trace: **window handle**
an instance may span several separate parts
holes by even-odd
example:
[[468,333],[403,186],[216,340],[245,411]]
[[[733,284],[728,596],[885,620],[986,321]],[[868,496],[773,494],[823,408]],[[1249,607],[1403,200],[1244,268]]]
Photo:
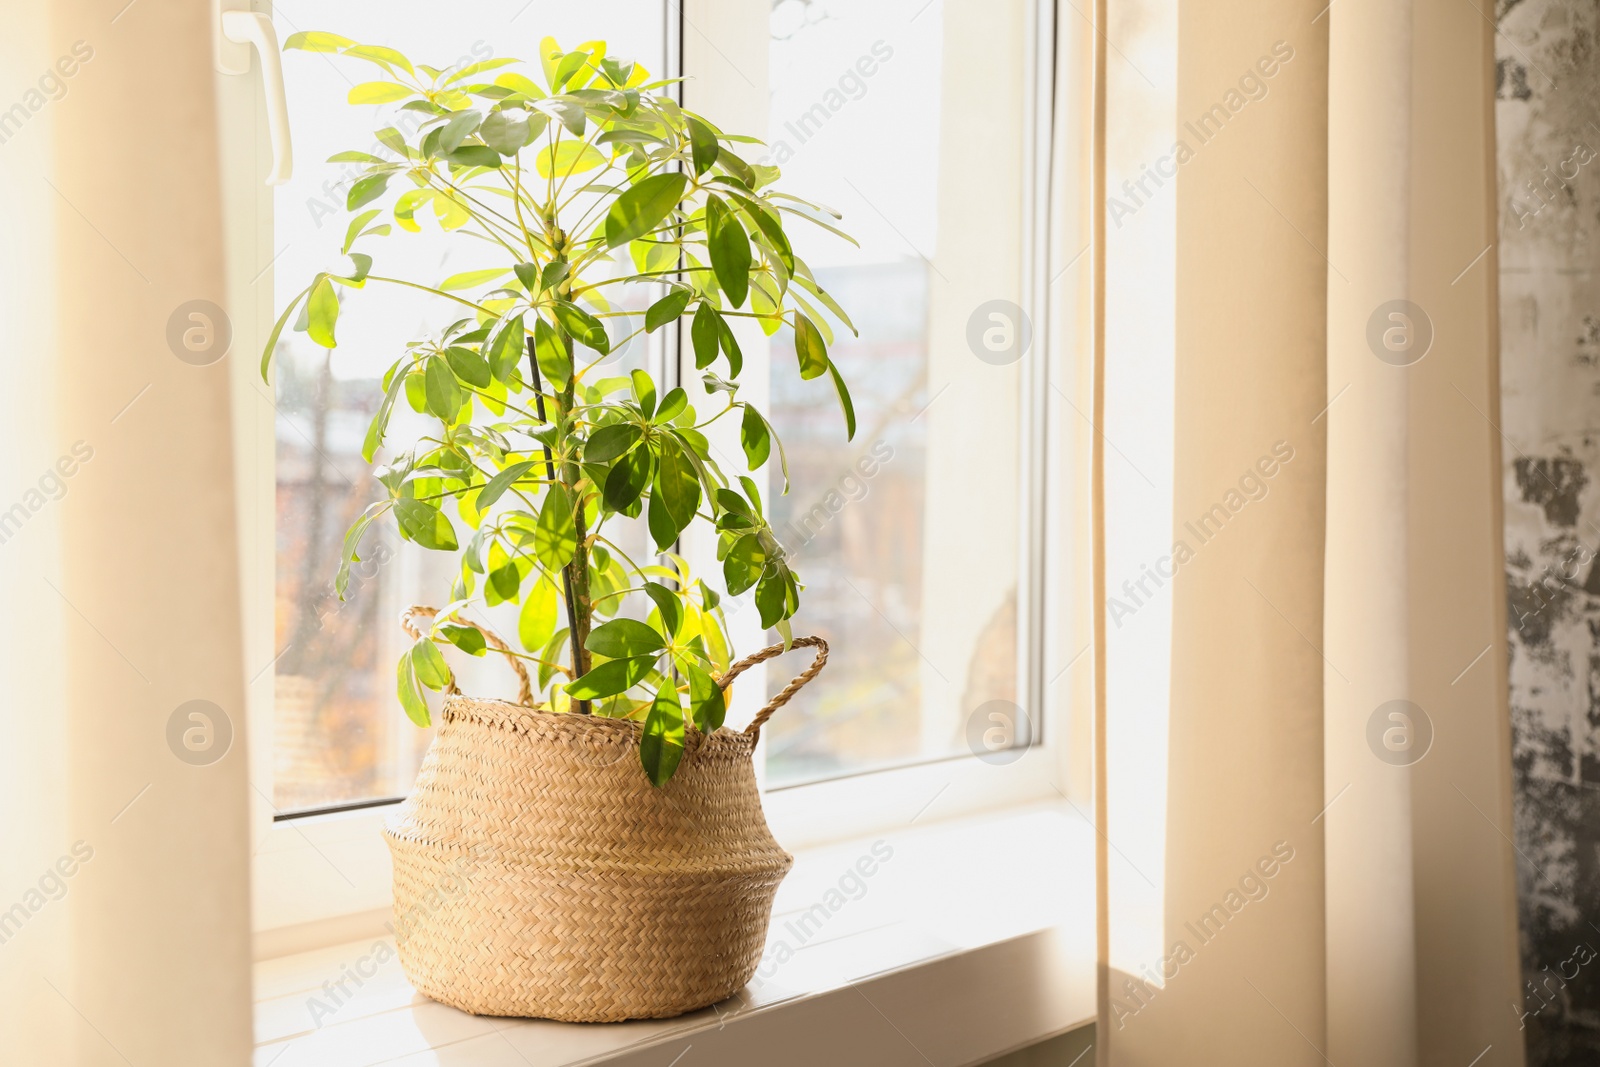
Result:
[[273,166],[265,184],[282,185],[290,179],[293,165],[292,148],[280,50],[270,16],[242,9],[247,0],[215,0],[217,17],[217,38],[215,42],[216,67],[220,73],[236,75],[248,74],[250,67],[250,48],[254,47],[260,60],[267,115],[273,150]]

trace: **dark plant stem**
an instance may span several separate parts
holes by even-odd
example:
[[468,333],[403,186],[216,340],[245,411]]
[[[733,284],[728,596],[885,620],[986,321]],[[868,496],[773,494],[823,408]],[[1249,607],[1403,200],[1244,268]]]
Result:
[[[569,457],[564,464],[562,476],[574,498],[573,518],[576,540],[573,558],[566,567],[566,577],[571,592],[569,620],[571,620],[576,672],[579,677],[591,668],[586,645],[592,622],[592,609],[588,569],[589,551],[583,497],[576,491],[582,472],[576,459]],[[570,379],[561,394],[563,410],[570,411],[575,405],[575,385]],[[581,701],[581,713],[588,714],[591,710],[589,701]],[[562,342],[571,350],[571,342],[561,335]]]
[[[581,615],[587,622],[586,604],[580,605],[576,593],[572,570],[579,561],[579,554],[575,551],[574,560],[563,570],[564,598],[568,620],[574,679],[587,672],[587,663],[583,643],[587,635],[587,624],[580,629],[579,620]],[[542,380],[532,339],[528,338],[528,359],[535,396],[537,415],[542,422],[549,422],[544,401]],[[542,449],[547,469],[547,477],[553,482],[558,479],[552,451],[547,444]],[[579,547],[581,553],[584,534],[581,503],[575,508]],[[591,714],[590,701],[580,700],[575,703],[575,710],[580,714]],[[564,391],[563,398],[570,409],[570,401]],[[587,562],[584,554],[585,580]],[[587,594],[587,580],[582,584]]]

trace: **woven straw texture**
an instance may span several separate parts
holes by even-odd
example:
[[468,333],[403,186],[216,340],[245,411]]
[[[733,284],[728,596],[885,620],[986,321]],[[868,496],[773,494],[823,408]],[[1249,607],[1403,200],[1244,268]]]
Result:
[[[651,786],[638,761],[639,723],[577,714],[556,714],[509,702],[447,696],[439,729],[411,793],[384,829],[393,858],[397,948],[412,985],[432,998],[474,1014],[600,1022],[675,1016],[723,1000],[745,985],[759,963],[775,891],[794,861],[771,837],[761,807],[751,758],[762,723],[826,663],[826,644],[814,637],[794,642],[817,648],[816,661],[768,705],[746,732],[687,733],[684,755],[674,777],[662,788]],[[740,663],[721,680],[724,687],[743,669],[783,651],[774,645]]]

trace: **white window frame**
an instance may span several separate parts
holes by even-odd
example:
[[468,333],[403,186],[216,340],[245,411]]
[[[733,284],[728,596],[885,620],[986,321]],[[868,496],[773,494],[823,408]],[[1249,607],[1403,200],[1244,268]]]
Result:
[[[231,316],[234,327],[232,368],[246,659],[258,673],[248,681],[248,735],[251,767],[254,925],[259,959],[371,935],[381,929],[391,905],[391,867],[380,830],[395,802],[279,820],[272,806],[273,723],[274,431],[272,392],[260,379],[256,357],[274,319],[272,190],[262,184],[268,141],[258,77],[219,77]],[[1048,496],[1044,457],[1062,430],[1046,426],[1052,383],[1075,382],[1070,336],[1052,345],[1048,311],[1051,172],[1057,71],[1055,5],[1051,0],[1027,0],[1032,48],[1026,58],[1022,279],[1034,340],[1020,380],[1022,477],[1018,594],[1019,703],[1039,710],[1033,745],[1003,766],[965,755],[764,790],[763,803],[774,834],[788,848],[800,848],[907,824],[1068,796],[1073,726],[1068,689],[1044,675],[1068,665],[1074,614],[1056,569],[1071,567],[1063,549],[1071,533],[1046,529],[1046,519],[1073,513],[1059,498],[1073,482],[1070,472],[1053,471]],[[687,64],[697,91],[718,91],[717,49],[767,47],[769,5],[736,0],[664,0],[668,65]],[[773,663],[774,671],[803,666],[802,651]],[[745,390],[759,405],[765,398],[764,375]],[[745,688],[751,698],[766,687],[754,678]],[[742,80],[728,92],[750,93]]]

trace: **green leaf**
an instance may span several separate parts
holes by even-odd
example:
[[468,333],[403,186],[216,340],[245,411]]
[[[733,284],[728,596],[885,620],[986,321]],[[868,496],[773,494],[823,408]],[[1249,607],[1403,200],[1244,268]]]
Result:
[[592,381],[591,386],[602,398],[631,389],[631,378],[627,376],[611,376]]
[[401,498],[395,501],[394,511],[402,535],[425,548],[443,551],[455,551],[458,547],[453,527],[446,515],[431,503],[410,498]]
[[597,464],[608,463],[625,454],[637,445],[642,436],[641,428],[632,422],[605,426],[594,431],[589,438],[584,451],[584,462]]
[[548,145],[537,154],[535,161],[536,170],[541,177],[547,179],[553,177],[562,178],[604,166],[609,158],[591,145],[581,141],[564,140],[554,145]]
[[[585,112],[579,101],[558,96],[546,99],[541,91],[534,99],[542,111],[560,118],[563,123],[574,137],[582,137],[585,119]],[[562,54],[557,50],[551,55],[542,55],[544,72],[553,92],[558,92],[555,88],[556,58]],[[545,38],[540,47],[542,53],[546,44],[554,45],[550,38]]]
[[291,316],[300,303],[315,286],[303,290],[292,299],[278,318],[264,346],[260,366],[260,371],[263,381],[267,381],[271,360],[280,337]]
[[644,623],[633,619],[621,618],[606,623],[592,630],[585,646],[588,650],[609,659],[618,659],[643,656],[657,652],[666,647],[667,642],[656,630]]
[[650,306],[646,312],[645,318],[646,332],[653,332],[662,326],[677,320],[684,312],[693,296],[691,289],[684,288],[673,290]]
[[742,306],[748,295],[751,253],[748,235],[727,205],[714,193],[708,196],[706,208],[707,239],[714,273],[719,285],[735,309]]
[[335,34],[322,31],[301,31],[290,35],[283,44],[283,50],[302,50],[314,52],[336,52],[341,49],[356,44],[351,39]]
[[353,211],[378,198],[385,192],[387,184],[392,176],[391,171],[362,177],[352,184],[347,194],[347,210]]
[[[483,113],[473,108],[454,113],[441,128],[438,142],[441,152],[448,154],[461,147],[466,138],[476,131],[483,121]],[[498,166],[498,158],[494,164]]]
[[521,478],[536,465],[536,461],[519,461],[508,466],[493,477],[479,492],[476,507],[481,511],[485,511],[496,502],[513,483]]
[[442,158],[457,166],[472,167],[499,168],[502,162],[500,155],[491,147],[484,145],[464,145],[443,155]]
[[859,332],[849,317],[842,308],[828,292],[816,284],[814,280],[802,274],[796,276],[800,285],[814,296],[855,335],[859,337]]
[[434,193],[434,218],[438,218],[438,228],[447,231],[459,229],[472,220],[472,213],[466,205],[466,200],[448,189],[442,189]]
[[341,251],[347,255],[355,241],[361,234],[364,227],[381,213],[381,209],[371,209],[353,218],[347,228],[346,236]]
[[488,145],[502,155],[509,157],[515,156],[519,150],[532,142],[538,134],[543,132],[547,118],[540,114],[536,125],[534,116],[525,112],[493,111],[483,121],[478,133]]
[[336,572],[335,581],[335,593],[342,602],[345,598],[349,580],[350,564],[360,560],[359,551],[360,543],[370,525],[386,508],[386,504],[380,501],[370,505],[351,525],[346,531],[341,549],[340,563]]
[[691,139],[693,166],[697,177],[702,175],[714,165],[717,159],[719,147],[716,135],[705,123],[695,117],[686,117]]
[[847,439],[853,439],[857,426],[855,412],[849,391],[834,362],[830,359],[828,363],[828,371],[831,376],[841,408],[845,417],[847,428]]
[[648,531],[658,550],[663,552],[671,550],[679,536],[680,530],[658,491],[650,496],[646,515]]
[[448,363],[438,356],[431,356],[426,360],[424,381],[428,410],[446,423],[453,423],[459,415],[463,400],[463,394]]
[[676,594],[659,582],[647,581],[643,589],[654,603],[661,616],[662,624],[669,636],[676,637],[681,630],[684,617],[682,603]]
[[443,80],[443,85],[450,85],[484,71],[491,70],[516,63],[522,61],[509,57],[501,57],[475,62],[456,70]]
[[622,457],[612,468],[603,485],[602,494],[606,506],[617,512],[624,512],[632,508],[649,482],[652,464],[648,449],[637,448]]
[[519,641],[528,652],[536,654],[549,642],[554,632],[557,618],[557,593],[554,582],[542,576],[533,585],[524,600],[519,617],[518,630]]
[[570,261],[563,259],[555,259],[545,265],[539,274],[538,283],[540,292],[550,289],[558,285],[568,277],[571,267]]
[[411,407],[418,413],[427,413],[427,403],[424,384],[425,375],[419,370],[413,373],[408,372],[403,377],[406,398]]
[[691,325],[691,338],[695,356],[696,369],[703,369],[709,366],[715,361],[718,351],[718,335],[721,317],[707,302],[702,302],[694,315]]
[[404,70],[409,74],[415,74],[412,64],[403,54],[394,49],[383,46],[362,44],[349,47],[344,54],[369,60],[385,67],[397,67]]
[[801,312],[796,311],[794,325],[796,351],[800,366],[801,379],[813,379],[827,372],[830,364],[822,337],[813,322]]
[[560,658],[566,651],[569,633],[567,627],[562,627],[553,634],[540,655],[541,661],[538,671],[538,684],[541,689],[547,688],[557,672],[556,665],[560,663]]
[[460,650],[474,656],[484,656],[487,649],[485,638],[477,628],[453,623],[445,623],[438,627],[438,633]]
[[464,272],[449,276],[439,284],[439,289],[446,292],[469,289],[491,282],[509,273],[508,268],[494,268],[490,269]]
[[718,163],[742,184],[753,189],[756,184],[755,176],[749,165],[745,161],[726,146],[719,146],[718,155]]
[[591,59],[591,55],[586,51],[580,50],[565,54],[557,65],[556,70],[551,82],[551,90],[558,93],[578,72],[582,71]]
[[739,480],[747,498],[751,501],[754,514],[760,515],[762,507],[762,502],[760,494],[754,481],[745,475],[740,475]]
[[606,220],[606,238],[608,247],[617,248],[648,233],[661,223],[680,202],[688,181],[687,176],[679,172],[666,172],[647,177],[633,185],[616,198],[608,212]]
[[728,360],[731,375],[736,378],[740,375],[742,368],[742,354],[731,328],[725,317],[719,315],[716,321],[718,329],[718,341],[722,351]]
[[519,314],[508,319],[502,319],[490,336],[487,343],[491,373],[498,380],[507,381],[522,357],[525,335],[523,316]]
[[574,304],[564,301],[558,301],[554,306],[554,314],[562,329],[577,341],[597,351],[603,355],[610,352],[609,339],[603,326],[598,320]]
[[645,371],[636,369],[630,372],[633,393],[646,419],[650,419],[654,413],[656,398],[656,389],[653,381]]
[[782,575],[788,572],[780,565],[778,574],[763,575],[756,587],[755,602],[760,614],[761,623],[764,628],[771,628],[786,615],[786,584]]
[[311,340],[323,348],[332,349],[336,347],[335,328],[340,309],[338,297],[328,276],[322,275],[312,289],[308,304],[308,320],[307,333]]
[[535,556],[548,571],[558,571],[573,559],[577,543],[572,504],[567,488],[553,484],[549,489],[538,517],[535,533]]
[[668,439],[661,449],[656,480],[656,488],[680,532],[693,521],[700,499],[700,483],[693,465],[680,448]]
[[370,272],[372,264],[372,257],[363,253],[348,253],[354,269],[349,275],[331,275],[334,279],[359,287],[364,281]]
[[710,734],[722,726],[725,717],[726,707],[723,691],[707,672],[686,658],[680,661],[680,667],[689,684],[689,704],[694,725],[701,733]]
[[426,702],[420,690],[413,667],[413,657],[409,650],[400,656],[397,665],[397,693],[403,708],[408,718],[421,728],[428,728],[431,724],[431,716]]
[[656,656],[651,655],[632,658],[610,660],[597,666],[565,687],[568,694],[577,699],[591,700],[617,695],[627,690],[647,676],[653,668]]
[[491,562],[487,581],[484,586],[485,602],[492,607],[503,602],[514,602],[521,584],[522,572],[516,562],[496,542],[491,549]]
[[730,382],[720,374],[716,374],[711,371],[707,371],[701,375],[701,380],[706,386],[706,392],[724,392],[731,398],[739,392],[739,382]]
[[663,425],[670,422],[687,408],[687,395],[681,387],[673,387],[661,401],[652,419],[657,425]]
[[488,388],[492,380],[491,370],[487,362],[479,352],[462,346],[450,346],[444,350],[444,356],[451,369],[458,378],[478,388]]
[[769,458],[771,446],[771,435],[766,421],[754,407],[746,404],[743,413],[740,433],[742,446],[746,456],[749,470],[758,470]]
[[[828,231],[845,240],[854,246],[859,248],[859,241],[822,218],[810,213],[793,208],[779,205],[778,210],[788,212]],[[839,214],[829,209],[820,209],[835,218],[840,218]],[[773,192],[768,195],[775,197],[785,196],[785,194]],[[816,209],[818,205],[807,205]],[[785,199],[797,199],[789,196]]]
[[719,488],[716,492],[716,502],[720,511],[729,511],[742,516],[751,517],[753,513],[749,504],[734,490],[727,488]]
[[398,155],[408,157],[408,148],[404,136],[395,128],[391,126],[376,131],[375,135],[382,144]]
[[420,232],[420,224],[415,221],[415,212],[425,204],[433,200],[436,194],[432,188],[418,188],[409,190],[398,197],[394,205],[393,212],[396,222],[404,229],[410,232]]
[[378,410],[369,425],[362,447],[362,456],[366,462],[371,463],[378,449],[383,442],[394,405],[401,391],[411,379],[410,375],[396,367],[391,372],[392,376]]
[[415,95],[415,91],[403,85],[391,82],[379,81],[359,83],[350,89],[346,100],[350,105],[381,104],[401,100]]
[[729,595],[737,596],[745,592],[760,579],[767,558],[755,534],[745,534],[731,546],[724,561],[724,579]]
[[657,787],[663,786],[674,774],[682,757],[684,744],[684,719],[676,691],[669,681],[661,686],[646,717],[640,741],[640,757],[647,777]]
[[795,273],[795,265],[793,253],[789,241],[775,212],[769,212],[754,200],[731,193],[730,198],[736,201],[755,225],[790,277]]
[[571,379],[573,370],[570,346],[543,317],[536,321],[534,334],[535,356],[538,367],[552,388],[563,389]]
[[429,637],[422,637],[414,643],[411,650],[412,667],[416,677],[422,684],[435,690],[442,690],[452,681],[453,675],[436,644]]

